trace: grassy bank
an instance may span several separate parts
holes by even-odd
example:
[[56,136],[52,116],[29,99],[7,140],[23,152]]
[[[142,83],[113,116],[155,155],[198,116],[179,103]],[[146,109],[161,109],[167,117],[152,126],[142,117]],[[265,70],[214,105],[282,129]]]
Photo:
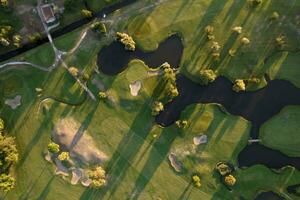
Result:
[[277,115],[268,121],[261,127],[260,134],[261,139],[263,144],[271,148],[279,150],[287,155],[295,157],[300,157],[300,148],[299,150],[300,140],[299,136],[300,126],[299,122],[300,118],[300,106],[287,106]]

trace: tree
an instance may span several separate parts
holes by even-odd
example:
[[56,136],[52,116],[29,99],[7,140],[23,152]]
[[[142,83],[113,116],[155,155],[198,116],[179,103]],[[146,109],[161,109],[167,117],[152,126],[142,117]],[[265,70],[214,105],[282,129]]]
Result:
[[262,3],[262,0],[252,0],[252,5],[256,6]]
[[82,8],[81,13],[84,17],[91,18],[92,16],[92,12],[91,11],[86,9],[83,9]]
[[285,37],[282,35],[278,36],[275,40],[276,44],[278,48],[282,48],[284,46],[285,42]]
[[91,186],[96,188],[100,188],[106,184],[106,173],[105,171],[101,166],[97,166],[95,169],[91,170],[88,172],[88,176],[91,180],[92,182]]
[[234,32],[240,34],[242,33],[242,27],[240,26],[236,26],[231,30]]
[[201,180],[199,176],[197,175],[193,175],[192,178],[192,180],[195,186],[199,188],[200,186],[201,188]]
[[18,152],[16,147],[15,138],[13,137],[7,136],[3,136],[1,133],[0,136],[0,173],[7,173],[9,172],[9,168],[18,161],[18,156],[19,158]]
[[240,79],[237,79],[234,84],[232,89],[237,92],[244,91],[246,90],[246,86],[244,80]]
[[222,176],[224,176],[231,173],[232,171],[232,170],[226,163],[222,162],[221,162],[217,164],[216,167],[217,172]]
[[210,40],[214,40],[215,38],[213,34],[214,30],[214,27],[210,25],[209,25],[205,27],[205,31],[207,35],[207,39]]
[[211,82],[212,82],[216,79],[217,75],[216,74],[213,70],[209,69],[204,69],[206,70],[201,70],[199,74],[200,82],[202,85],[206,85]]
[[250,40],[246,37],[244,37],[241,39],[241,43],[244,45],[246,45],[250,44]]
[[14,46],[19,47],[21,46],[22,38],[20,35],[14,35],[13,38],[13,42]]
[[119,40],[124,46],[125,44],[125,49],[127,50],[134,51],[135,49],[135,43],[132,37],[125,33],[117,32],[116,34],[117,40]]
[[271,20],[275,20],[274,21],[278,19],[279,19],[280,16],[278,12],[273,12],[271,16]]
[[0,135],[2,133],[5,127],[5,123],[3,119],[0,118]]
[[65,161],[70,159],[70,155],[69,152],[62,152],[58,155],[58,159],[61,161]]
[[154,116],[158,115],[163,109],[164,111],[164,107],[162,103],[163,102],[155,101],[152,106],[152,113],[150,113]]
[[226,185],[230,186],[234,186],[236,182],[236,178],[232,175],[228,175],[224,177],[224,181]]
[[178,120],[174,123],[176,124],[178,128],[183,129],[187,127],[188,123],[188,121],[186,120]]
[[102,99],[106,99],[107,98],[107,94],[104,92],[100,91],[98,94],[99,98]]
[[219,51],[221,47],[218,42],[213,42],[211,48],[213,51]]
[[9,1],[7,0],[0,0],[0,5],[3,7],[8,7],[9,3]]
[[2,189],[5,191],[3,192],[7,192],[9,191],[15,187],[15,180],[11,175],[3,173],[3,174],[0,175],[0,189]]
[[47,147],[48,151],[51,153],[58,153],[60,150],[60,146],[57,144],[53,142],[50,142]]
[[68,68],[68,70],[72,76],[77,77],[79,73],[79,70],[75,67],[72,67]]
[[93,30],[95,32],[101,33],[105,33],[107,32],[105,24],[99,21],[94,22],[91,26],[91,30]]

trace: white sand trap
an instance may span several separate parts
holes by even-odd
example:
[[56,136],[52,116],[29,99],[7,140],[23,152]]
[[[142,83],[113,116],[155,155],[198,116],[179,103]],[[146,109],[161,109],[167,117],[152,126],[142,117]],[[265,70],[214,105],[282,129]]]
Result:
[[86,187],[88,187],[92,182],[92,180],[88,178],[83,178],[83,180],[81,182],[82,185]]
[[136,81],[133,83],[129,85],[131,94],[133,96],[137,96],[140,90],[142,85],[141,82],[142,81],[137,80],[139,81]]
[[71,183],[72,185],[76,185],[82,177],[83,176],[83,172],[82,169],[76,168],[72,170],[72,176]]
[[99,150],[96,146],[94,142],[92,137],[87,133],[85,125],[81,125],[72,118],[64,118],[59,121],[56,125],[52,134],[53,138],[55,142],[61,145],[61,147],[70,152],[71,158],[77,158],[85,164],[92,164],[101,163],[108,159],[107,155]]
[[17,95],[15,98],[11,99],[7,99],[5,100],[5,104],[9,106],[14,110],[15,109],[19,106],[21,105],[21,97],[22,99],[21,95]]
[[182,164],[178,160],[175,154],[174,153],[170,153],[168,157],[171,165],[174,169],[176,172],[181,172],[183,167],[182,168]]
[[193,140],[194,144],[198,146],[198,145],[207,143],[208,137],[207,139],[207,135],[200,135],[193,138]]

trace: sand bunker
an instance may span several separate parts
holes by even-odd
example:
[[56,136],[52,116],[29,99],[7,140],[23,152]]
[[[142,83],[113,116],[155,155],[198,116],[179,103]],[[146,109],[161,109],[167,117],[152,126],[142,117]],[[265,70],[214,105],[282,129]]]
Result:
[[197,145],[203,144],[207,143],[207,139],[208,141],[207,136],[208,135],[200,135],[193,138],[193,140],[194,144]]
[[181,162],[179,161],[174,153],[170,153],[168,157],[169,160],[171,165],[174,169],[176,172],[181,172],[183,167]]
[[107,160],[107,156],[97,148],[91,136],[88,134],[84,125],[81,125],[71,118],[64,118],[59,121],[56,125],[52,133],[53,139],[56,143],[60,144],[63,149],[70,152],[71,158],[79,159],[82,163],[87,164],[92,164],[101,163]]
[[135,81],[135,82],[129,85],[131,94],[133,96],[137,96],[141,88],[141,81]]
[[72,170],[72,176],[71,183],[72,185],[76,185],[82,177],[83,175],[83,170],[78,168],[76,168]]
[[11,99],[7,99],[5,100],[5,104],[9,106],[13,109],[15,109],[19,106],[21,105],[21,95],[17,95],[15,98]]

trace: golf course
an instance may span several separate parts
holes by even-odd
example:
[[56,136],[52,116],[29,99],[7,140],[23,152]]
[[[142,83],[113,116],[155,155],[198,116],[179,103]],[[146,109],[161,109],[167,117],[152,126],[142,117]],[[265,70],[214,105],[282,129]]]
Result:
[[[8,5],[0,4],[0,200],[188,200],[300,200],[300,1],[294,0],[120,0],[90,1],[60,0],[54,1],[8,0]],[[20,46],[4,46],[8,42],[15,42],[16,34],[23,34],[21,8],[36,9],[33,13],[34,23],[38,23],[42,38],[29,42],[23,40]],[[51,29],[42,8],[50,4],[55,12],[64,12],[57,18],[59,25]],[[15,17],[12,21],[1,13],[1,9]],[[8,30],[8,25],[13,27],[12,34]],[[58,9],[63,4],[65,11]]]

